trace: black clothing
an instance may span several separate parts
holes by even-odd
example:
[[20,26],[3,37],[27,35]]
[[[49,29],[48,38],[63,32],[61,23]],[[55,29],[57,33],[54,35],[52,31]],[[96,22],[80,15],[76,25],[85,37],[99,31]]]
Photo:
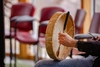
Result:
[[77,47],[79,51],[87,52],[85,53],[93,56],[97,56],[97,57],[94,61],[93,67],[100,67],[100,41],[88,41],[86,42],[82,41],[78,41],[77,43]]

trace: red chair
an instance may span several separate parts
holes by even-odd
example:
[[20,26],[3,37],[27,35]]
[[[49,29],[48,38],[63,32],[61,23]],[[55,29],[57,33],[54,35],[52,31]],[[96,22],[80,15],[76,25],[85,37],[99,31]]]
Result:
[[[100,31],[99,27],[100,23],[99,20],[100,22],[100,13],[94,13],[93,17],[91,21],[90,27],[88,32],[92,33],[94,36],[98,36],[97,32],[98,33],[100,33]],[[75,39],[89,39],[93,37],[88,33],[86,34],[77,34],[75,35]]]
[[[11,25],[11,29],[12,28],[16,27],[14,26],[14,22],[13,22],[12,21],[14,21],[14,20],[15,19],[11,20],[12,18],[16,18],[16,17],[25,15],[32,16],[34,15],[35,9],[34,5],[27,3],[20,3],[12,5],[11,9],[11,13],[10,20],[11,21],[12,22],[9,22],[13,24],[9,24]],[[18,29],[28,31],[32,29],[32,28],[31,24],[33,23],[29,23],[25,22],[26,23],[19,23],[17,26]],[[5,31],[5,38],[9,38],[10,36],[10,32],[9,31]],[[28,28],[27,28],[23,26],[28,26]],[[14,34],[11,35],[13,36]],[[11,32],[13,33],[15,32]]]
[[77,9],[74,21],[75,23],[75,34],[83,33],[82,32],[83,25],[86,15],[86,11],[83,9]]
[[[75,39],[81,40],[84,39],[91,40],[92,37],[89,33],[89,32],[92,33],[92,34],[94,37],[99,36],[100,36],[99,32],[100,34],[100,13],[94,13],[94,14],[92,18],[91,23],[89,29],[90,30],[86,33],[88,34],[77,34],[75,35]],[[79,55],[88,56],[87,54],[86,54],[81,54]]]
[[66,11],[62,8],[60,7],[44,7],[43,9],[42,7],[41,13],[40,17],[41,15],[39,23],[40,22],[41,24],[42,21],[49,20],[54,13],[59,11],[64,12]]
[[[45,32],[48,21],[55,12],[59,11],[64,12],[65,10],[59,7],[46,7],[41,10],[41,14],[39,24],[40,22],[39,27],[39,28],[38,32],[39,30],[38,35],[38,40],[34,43],[34,37],[31,37],[35,34],[30,34],[28,33],[24,34],[20,34],[16,35],[15,39],[16,37],[16,41],[17,40],[20,42],[29,44],[38,44],[37,51],[37,56],[36,54],[35,58],[36,56],[35,61],[39,60],[38,59],[38,52],[39,48],[38,50],[39,44],[39,42],[44,40],[40,40],[40,37],[44,38],[45,36]],[[19,22],[17,20],[19,19],[17,19],[16,22]],[[46,23],[46,21],[47,21],[47,22]]]
[[[10,59],[12,59],[12,45],[11,40],[15,35],[15,31],[14,33],[15,29],[14,31],[15,25],[15,19],[21,16],[26,16],[33,17],[34,15],[35,9],[34,5],[27,3],[18,3],[13,5],[12,4],[11,11],[11,15],[9,19],[10,19],[10,31],[7,31],[6,29],[5,34],[5,38],[9,38],[10,40]],[[27,22],[27,21],[22,22],[24,23],[18,23],[17,28],[17,33],[22,33],[20,32],[24,33],[22,31],[26,32],[24,31],[29,32],[31,30],[32,30],[32,20],[31,21]],[[10,67],[11,67],[11,60],[10,62]],[[29,22],[30,22],[31,22],[30,24]]]

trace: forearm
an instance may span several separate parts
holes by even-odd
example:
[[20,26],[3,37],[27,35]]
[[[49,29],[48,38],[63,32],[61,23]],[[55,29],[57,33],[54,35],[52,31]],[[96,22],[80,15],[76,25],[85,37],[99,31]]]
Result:
[[77,43],[77,47],[79,51],[82,51],[87,53],[88,54],[96,56],[100,56],[100,41],[97,41],[93,42],[95,41],[91,42],[90,41],[88,42],[78,41]]

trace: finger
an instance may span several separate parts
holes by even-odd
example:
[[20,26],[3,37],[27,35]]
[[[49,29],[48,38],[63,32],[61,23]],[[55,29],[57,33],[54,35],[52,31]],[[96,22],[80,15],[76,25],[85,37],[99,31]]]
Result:
[[65,33],[58,33],[59,36],[65,36]]
[[62,43],[59,39],[59,43],[62,44]]
[[97,41],[100,41],[100,37],[96,38],[99,40]]
[[96,38],[96,41],[100,40],[99,39],[98,35]]
[[63,44],[63,41],[59,41],[60,44]]
[[98,37],[92,37],[92,40],[98,40]]
[[59,41],[63,41],[66,40],[62,37],[58,38]]

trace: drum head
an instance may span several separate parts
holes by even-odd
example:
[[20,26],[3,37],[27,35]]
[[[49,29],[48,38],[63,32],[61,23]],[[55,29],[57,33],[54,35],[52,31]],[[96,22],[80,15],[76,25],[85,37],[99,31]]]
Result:
[[[47,24],[46,35],[46,48],[47,52],[50,57],[51,58],[55,60],[63,60],[64,59],[69,55],[72,48],[73,47],[68,47],[61,45],[59,43],[58,38],[58,34],[59,32],[63,32],[64,23],[66,18],[66,13],[64,12],[56,12],[51,18],[49,21],[48,26]],[[72,37],[74,37],[75,28],[72,17],[71,18],[71,14],[68,18],[68,20],[66,26],[65,32],[67,33]],[[57,54],[57,50],[58,52],[59,45],[60,45],[59,54],[58,56]]]

